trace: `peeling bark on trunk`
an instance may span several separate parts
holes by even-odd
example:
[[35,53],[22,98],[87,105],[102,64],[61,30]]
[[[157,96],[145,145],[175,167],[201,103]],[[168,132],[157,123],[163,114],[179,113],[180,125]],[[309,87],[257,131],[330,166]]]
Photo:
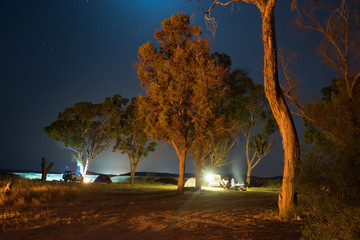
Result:
[[283,179],[278,201],[279,213],[280,216],[285,217],[294,206],[294,188],[295,164],[300,160],[300,152],[298,138],[293,120],[282,93],[279,85],[277,67],[277,51],[275,33],[274,13],[276,0],[270,0],[261,8],[262,18],[262,35],[264,47],[264,83],[265,93],[270,105],[271,109],[279,127],[283,142],[284,156],[284,168]]

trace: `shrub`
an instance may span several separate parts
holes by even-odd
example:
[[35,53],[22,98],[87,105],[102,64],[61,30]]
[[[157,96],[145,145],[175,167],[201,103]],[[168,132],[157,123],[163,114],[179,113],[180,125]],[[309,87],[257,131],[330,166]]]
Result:
[[299,176],[297,180],[296,187],[301,197],[301,204],[299,210],[305,223],[303,230],[303,235],[304,239],[360,239],[360,204],[358,200],[360,197],[359,172],[359,156],[356,151],[340,149],[341,148],[326,148],[326,151],[315,151],[311,148],[305,152],[303,160],[299,170]]

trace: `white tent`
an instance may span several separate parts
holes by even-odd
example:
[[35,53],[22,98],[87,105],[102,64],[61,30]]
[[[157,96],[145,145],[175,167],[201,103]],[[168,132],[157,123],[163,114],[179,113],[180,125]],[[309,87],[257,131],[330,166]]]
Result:
[[195,179],[195,178],[189,178],[185,183],[184,187],[195,187],[196,184]]

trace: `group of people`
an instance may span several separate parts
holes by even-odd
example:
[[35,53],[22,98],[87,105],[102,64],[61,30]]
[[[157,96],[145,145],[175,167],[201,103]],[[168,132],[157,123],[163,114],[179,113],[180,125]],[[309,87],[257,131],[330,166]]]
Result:
[[244,184],[236,183],[235,184],[235,179],[233,178],[232,177],[230,181],[229,182],[228,178],[225,178],[220,181],[220,186],[225,189],[230,190],[235,190],[242,191],[247,190],[244,188]]

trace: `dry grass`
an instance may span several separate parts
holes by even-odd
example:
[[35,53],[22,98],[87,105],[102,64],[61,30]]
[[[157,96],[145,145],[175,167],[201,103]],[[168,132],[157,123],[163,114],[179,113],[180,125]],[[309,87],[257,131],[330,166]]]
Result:
[[[0,239],[25,239],[29,234],[39,239],[48,239],[50,235],[60,238],[76,237],[80,239],[103,239],[105,231],[108,236],[116,236],[121,235],[123,239],[168,239],[169,235],[176,235],[178,239],[186,239],[191,236],[197,239],[224,239],[267,239],[268,235],[276,239],[298,239],[300,227],[298,223],[286,222],[277,217],[277,206],[278,188],[250,188],[247,192],[224,191],[196,191],[188,189],[181,195],[176,194],[176,184],[165,184],[154,180],[139,181],[132,185],[124,183],[102,184],[91,184],[56,182],[43,182],[15,179],[11,195],[1,196],[0,213]],[[0,187],[5,186],[10,179],[0,181]],[[103,230],[99,232],[94,232],[100,223]]]

